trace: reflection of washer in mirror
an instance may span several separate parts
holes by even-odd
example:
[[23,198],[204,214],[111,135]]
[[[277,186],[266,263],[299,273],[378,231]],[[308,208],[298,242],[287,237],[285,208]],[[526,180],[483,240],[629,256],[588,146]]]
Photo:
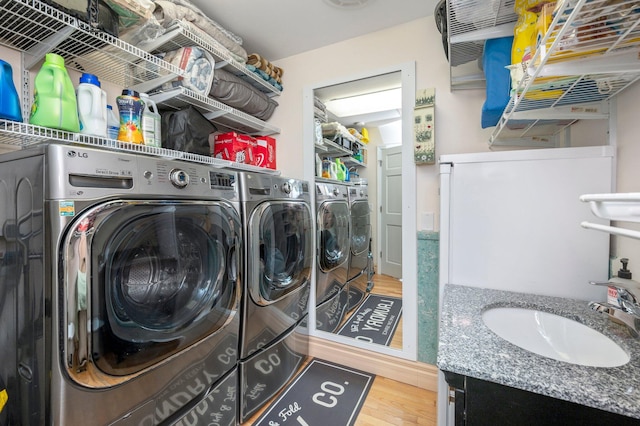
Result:
[[[317,229],[318,229],[316,281],[316,312],[317,320],[316,327],[324,331],[334,331],[341,321],[345,311],[347,297],[346,293],[347,271],[350,247],[350,222],[347,186],[326,182],[316,182],[316,189]],[[341,300],[345,302],[336,304]]]
[[325,259],[327,264],[339,264],[343,256],[336,235],[338,231],[336,228],[336,220],[335,213],[329,208],[327,208],[322,211],[322,229],[320,233],[322,258]]

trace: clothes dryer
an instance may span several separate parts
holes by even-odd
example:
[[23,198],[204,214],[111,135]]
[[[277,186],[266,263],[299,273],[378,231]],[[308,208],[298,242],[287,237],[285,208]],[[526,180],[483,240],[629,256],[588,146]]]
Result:
[[223,399],[235,385],[239,326],[241,222],[237,201],[237,174],[203,165],[77,146],[51,144],[0,156],[1,227],[0,244],[0,320],[4,326],[0,338],[0,377],[7,386],[8,402],[3,411],[7,424],[96,425],[143,425],[172,424],[191,417],[196,406],[228,425],[236,423],[236,397]]
[[350,218],[347,186],[343,184],[316,181],[316,228],[317,232],[316,245],[316,326],[318,330],[333,332],[339,325],[344,315],[348,299],[348,290],[346,286],[350,248]]
[[293,375],[308,352],[308,336],[305,327],[307,314],[313,257],[313,225],[308,182],[258,173],[242,172],[240,176],[240,192],[242,216],[245,229],[245,251],[243,273],[244,292],[242,302],[242,313],[239,369],[240,377],[240,420],[244,421],[281,389]]
[[371,247],[371,211],[368,198],[368,190],[367,185],[353,185],[348,188],[350,209],[351,231],[349,264],[347,276],[349,297],[347,311],[351,311],[359,305],[373,288],[373,269]]

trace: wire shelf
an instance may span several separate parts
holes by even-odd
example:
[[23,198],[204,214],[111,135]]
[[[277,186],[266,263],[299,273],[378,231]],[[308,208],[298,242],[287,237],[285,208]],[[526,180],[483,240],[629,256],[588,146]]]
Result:
[[39,144],[54,143],[75,144],[95,147],[108,150],[129,152],[167,159],[173,159],[209,165],[220,168],[226,168],[243,171],[250,171],[273,175],[280,175],[279,171],[246,164],[238,163],[211,157],[168,149],[136,144],[105,138],[69,132],[5,120],[0,120],[0,144],[24,149]]
[[281,132],[278,128],[247,114],[234,109],[220,102],[208,97],[203,96],[185,87],[180,87],[168,91],[156,92],[149,97],[157,103],[166,107],[178,110],[192,105],[195,107],[214,123],[225,128],[248,134],[272,135]]
[[[601,106],[640,79],[640,61],[638,57],[640,45],[640,11],[635,0],[612,2],[605,0],[579,0],[575,2],[564,2],[555,13],[549,29],[541,40],[523,78],[519,83],[490,139],[490,145],[501,139],[513,137],[513,128],[522,127],[522,112],[538,112],[541,117],[548,117],[550,112],[563,111],[556,120],[531,120],[527,122],[526,130],[520,133],[519,138],[544,134],[554,136],[579,119],[602,119],[607,117]],[[569,117],[575,112],[575,120]]]
[[55,53],[65,58],[65,65],[80,72],[88,72],[98,75],[104,80],[126,87],[165,76],[181,76],[184,72],[179,68],[160,59],[107,33],[97,30],[90,25],[37,0],[0,1],[0,44],[25,52],[32,59],[29,65],[33,65],[49,52]]
[[197,45],[209,52],[214,58],[216,62],[216,66],[222,66],[228,71],[241,78],[260,91],[270,96],[281,95],[281,90],[272,85],[250,70],[243,64],[235,60],[227,49],[214,39],[196,28],[191,27],[182,22],[178,21],[174,26],[168,29],[166,33],[156,39],[142,44],[141,47],[153,53],[166,52],[179,49],[179,48]]
[[[138,47],[129,44],[118,38],[94,28],[89,24],[38,0],[0,0],[0,44],[23,52],[23,104],[30,95],[28,88],[28,76],[24,77],[25,71],[36,65],[49,51],[63,57],[68,68],[97,75],[104,81],[141,91],[147,91],[179,76],[183,76],[183,70]],[[24,124],[3,121],[0,130],[0,144],[23,147],[49,141],[80,143],[143,153],[219,165],[222,160],[199,156],[192,158],[192,154],[128,144]],[[183,88],[173,92],[174,97],[163,98],[163,106],[178,109],[193,105],[207,115],[214,123],[243,133],[268,135],[279,133],[279,129],[252,116],[236,110],[219,102]],[[206,45],[234,67],[239,66],[222,47],[216,47],[208,35],[197,35],[189,30],[188,36]],[[258,167],[223,162],[225,167],[230,165],[255,171],[268,172]]]
[[[539,44],[534,56],[524,70],[524,77],[512,91],[512,96],[488,143],[505,144],[518,138],[538,138],[532,144],[546,143],[579,119],[598,119],[607,118],[602,105],[640,79],[640,9],[636,0],[572,0],[558,3],[559,7],[554,11],[551,25],[545,34],[538,34]],[[488,39],[513,35],[514,24],[517,20],[514,0],[448,0],[447,8],[451,78],[451,89],[484,88],[484,77],[474,61],[482,56],[482,44]],[[557,119],[551,119],[554,112]]]

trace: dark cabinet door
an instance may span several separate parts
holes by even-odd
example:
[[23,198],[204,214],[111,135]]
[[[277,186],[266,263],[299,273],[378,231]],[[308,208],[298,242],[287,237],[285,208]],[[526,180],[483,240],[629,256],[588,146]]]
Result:
[[445,372],[445,377],[450,386],[455,390],[455,425],[478,426],[563,426],[576,425],[585,426],[606,424],[620,426],[632,425],[636,426],[640,425],[640,420],[566,401],[478,379],[449,372]]

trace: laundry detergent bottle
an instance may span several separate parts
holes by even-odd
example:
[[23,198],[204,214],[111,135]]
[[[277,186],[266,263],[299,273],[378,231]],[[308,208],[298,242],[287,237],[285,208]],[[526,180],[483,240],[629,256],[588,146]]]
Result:
[[119,125],[118,140],[142,145],[144,140],[141,127],[142,115],[144,104],[140,97],[138,92],[130,89],[124,89],[121,95],[116,98],[119,114]]
[[0,60],[0,119],[3,119],[22,122],[23,119],[21,109],[20,102],[16,88],[13,81],[12,68],[10,64],[3,60]]
[[144,103],[144,106],[141,120],[144,144],[148,146],[161,147],[161,117],[156,104],[146,93],[140,93],[140,97]]
[[29,124],[73,132],[79,132],[79,123],[76,94],[74,87],[64,64],[64,58],[56,54],[48,53],[45,57],[44,63],[35,78],[34,87],[34,97],[29,120]]
[[101,89],[99,80],[95,75],[83,72],[77,90],[78,111],[80,124],[80,133],[103,137],[107,137],[107,115],[106,92]]
[[112,105],[107,105],[107,137],[110,139],[117,140],[119,131],[119,120],[114,111]]

